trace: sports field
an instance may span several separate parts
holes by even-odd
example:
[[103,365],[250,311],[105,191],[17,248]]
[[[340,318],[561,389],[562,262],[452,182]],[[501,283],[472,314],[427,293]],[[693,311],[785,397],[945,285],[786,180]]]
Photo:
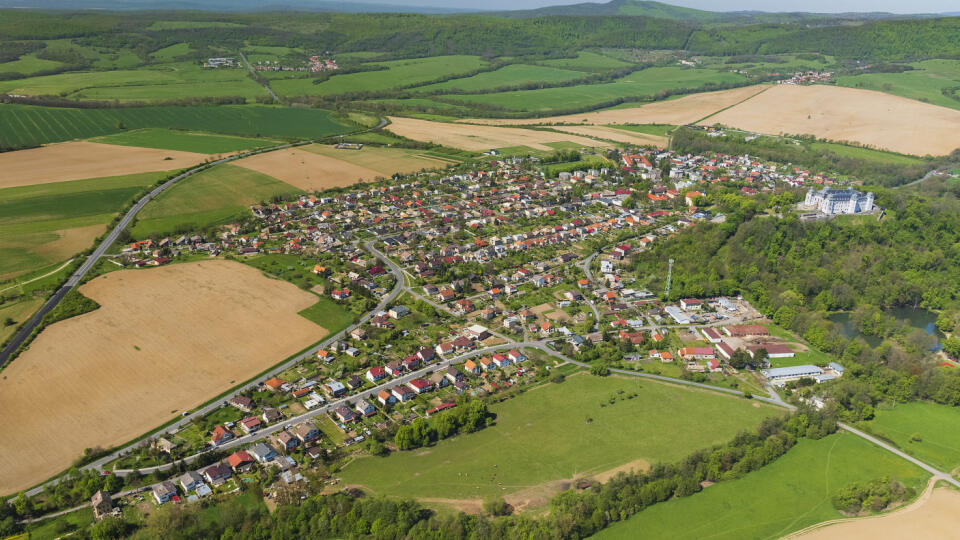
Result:
[[637,106],[626,105],[593,112],[539,118],[519,119],[469,119],[463,121],[478,124],[509,125],[550,124],[563,123],[607,125],[616,124],[662,124],[681,125],[693,123],[720,110],[733,105],[769,88],[769,86],[750,86],[728,90],[695,94]]
[[237,262],[208,261],[173,265],[147,270],[126,270],[105,274],[80,287],[81,293],[102,305],[98,310],[57,323],[44,330],[25,352],[5,369],[0,384],[0,408],[6,412],[0,427],[0,466],[6,472],[0,476],[0,493],[8,494],[33,485],[66,468],[87,448],[112,446],[126,442],[255,375],[322,338],[327,331],[297,314],[314,303],[317,297],[289,283],[264,277],[260,271]]
[[78,141],[58,144],[37,148],[4,153],[0,153],[0,189],[12,187],[33,185],[147,172],[175,170],[200,164],[207,158],[206,154],[83,142]]
[[260,147],[275,145],[278,141],[266,139],[257,139],[223,135],[219,135],[155,128],[147,128],[95,138],[93,142],[118,145],[172,150],[208,154],[220,154]]
[[691,496],[674,499],[652,506],[594,536],[599,539],[631,539],[641,537],[678,540],[723,539],[739,540],[745,538],[773,540],[816,523],[843,517],[832,505],[831,498],[838,490],[853,482],[865,482],[889,476],[920,492],[929,475],[908,462],[853,435],[840,433],[816,441],[804,439],[776,461],[739,479],[719,483]]
[[340,474],[345,484],[360,485],[379,495],[440,498],[455,506],[491,496],[504,496],[517,507],[539,507],[574,478],[590,477],[627,465],[641,468],[656,462],[677,460],[695,450],[726,441],[740,430],[755,428],[763,417],[781,412],[777,409],[756,405],[746,400],[633,378],[597,377],[579,373],[560,384],[549,384],[490,407],[497,416],[496,426],[443,441],[433,447],[392,454],[385,458],[365,457],[347,465]]
[[409,118],[391,117],[390,131],[398,135],[411,139],[430,142],[467,150],[478,151],[517,146],[527,146],[536,150],[552,152],[554,150],[545,143],[566,142],[588,147],[602,147],[610,145],[585,137],[576,135],[526,129],[437,122]]
[[[871,432],[882,436],[892,441],[902,450],[942,470],[952,470],[960,466],[960,408],[932,403],[916,402],[899,404],[892,408],[881,408],[877,410],[875,419],[867,424]],[[920,440],[910,440],[916,435]]]
[[[299,189],[267,175],[235,165],[219,165],[189,177],[164,192],[142,210],[131,232],[136,238],[144,238],[149,236],[171,234],[180,230],[195,229],[223,223],[242,215],[249,215],[248,205],[269,201],[272,196],[294,196],[302,193]],[[280,152],[267,153],[262,156],[271,156]]]
[[93,240],[105,231],[106,226],[118,211],[146,186],[153,184],[166,176],[165,172],[147,173],[0,189],[0,279],[11,277],[63,260],[91,246]]
[[511,64],[494,71],[484,72],[470,77],[455,79],[441,83],[418,87],[414,91],[423,92],[448,91],[457,90],[465,92],[472,92],[493,89],[506,86],[516,86],[539,82],[550,83],[563,82],[578,79],[589,75],[583,72],[544,66],[521,64]]
[[743,76],[728,72],[703,69],[691,69],[676,67],[655,67],[632,73],[611,83],[594,84],[486,94],[467,94],[450,97],[458,101],[491,105],[517,111],[546,112],[596,105],[629,96],[644,98],[655,97],[659,91],[700,88],[709,83],[733,83],[745,80]]
[[703,120],[702,125],[720,124],[760,133],[779,134],[810,134],[836,141],[850,141],[896,152],[918,155],[945,155],[960,147],[960,111],[932,105],[875,91],[820,85],[806,86],[778,85],[752,98]]
[[42,107],[0,103],[0,148],[13,148],[124,132],[121,125],[127,129],[149,128],[169,128],[256,137],[307,139],[348,132],[351,128],[338,123],[327,110],[255,105],[176,107],[148,107],[101,109],[79,109]]
[[407,86],[431,81],[460,73],[467,73],[486,64],[477,56],[454,55],[400,60],[367,64],[387,68],[382,70],[335,75],[318,84],[313,84],[315,79],[305,78],[275,79],[271,81],[271,87],[277,94],[287,96],[318,95],[329,95],[363,91],[374,91]]

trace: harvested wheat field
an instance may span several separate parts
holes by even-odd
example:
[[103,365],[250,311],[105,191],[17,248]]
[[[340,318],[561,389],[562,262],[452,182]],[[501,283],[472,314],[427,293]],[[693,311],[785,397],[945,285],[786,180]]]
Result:
[[729,107],[763,91],[770,86],[751,86],[727,90],[694,94],[675,99],[660,101],[634,107],[627,107],[560,116],[523,119],[469,119],[462,122],[492,125],[520,125],[564,123],[597,125],[616,124],[664,124],[681,125],[693,123],[724,108]]
[[960,146],[960,111],[874,91],[821,85],[806,86],[778,85],[738,105],[705,119],[702,124],[718,124],[766,134],[810,134],[836,141],[848,141],[897,152],[918,155],[946,155]]
[[585,135],[630,144],[642,146],[649,146],[666,147],[669,142],[668,138],[664,137],[603,126],[557,126],[552,129],[564,132]]
[[408,174],[424,169],[443,168],[457,161],[427,155],[418,150],[367,146],[359,150],[340,149],[327,145],[314,144],[303,147],[304,150],[334,159],[374,170],[385,176],[389,176],[395,173]]
[[790,537],[806,540],[844,540],[854,538],[868,538],[874,540],[913,538],[924,539],[945,538],[956,538],[960,527],[960,492],[949,488],[938,488],[925,492],[917,502],[901,510],[881,516],[846,520],[824,526],[816,526],[808,532]]
[[79,291],[101,304],[98,310],[51,325],[4,371],[0,386],[0,471],[0,493],[7,494],[31,486],[67,468],[87,447],[110,447],[127,442],[249,378],[321,339],[328,332],[296,313],[315,303],[316,297],[288,283],[264,277],[258,270],[233,261],[203,261],[143,270],[123,270],[103,275],[82,286]]
[[82,141],[49,145],[39,148],[22,150],[0,154],[0,188],[123,175],[137,173],[174,170],[199,164],[207,158],[206,154],[104,144]]
[[276,151],[254,156],[233,162],[234,165],[263,173],[283,182],[304,190],[322,190],[333,187],[348,186],[359,182],[376,180],[376,178],[390,176],[376,170],[329,157],[299,148]]
[[537,150],[548,151],[556,150],[543,143],[568,142],[589,147],[605,147],[610,145],[605,143],[577,135],[525,129],[437,122],[409,118],[391,117],[390,131],[404,137],[421,141],[427,141],[451,147],[474,151],[483,151],[491,149],[518,146],[526,146]]

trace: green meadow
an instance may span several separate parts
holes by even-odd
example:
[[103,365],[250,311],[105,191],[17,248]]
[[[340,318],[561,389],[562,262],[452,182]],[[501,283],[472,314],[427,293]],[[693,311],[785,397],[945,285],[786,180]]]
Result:
[[745,77],[732,73],[709,70],[674,67],[655,67],[633,73],[610,83],[507,92],[492,94],[468,94],[449,97],[458,101],[502,107],[509,110],[537,112],[560,111],[571,108],[595,105],[625,97],[652,98],[659,92],[664,90],[697,89],[709,83],[731,83],[743,81]]
[[546,66],[568,70],[573,70],[585,72],[604,72],[629,66],[632,65],[630,63],[604,55],[588,51],[578,52],[576,58],[566,58],[542,61],[540,64]]
[[952,470],[960,466],[960,408],[932,403],[915,402],[898,404],[890,408],[879,408],[874,419],[865,425],[871,432],[892,441],[902,450],[942,470]]
[[830,152],[840,156],[886,163],[893,165],[909,165],[922,164],[924,160],[915,156],[912,156],[885,151],[833,143],[827,143],[818,142],[814,143],[810,143],[810,148],[815,151]]
[[126,146],[143,147],[211,154],[225,153],[274,145],[279,141],[264,139],[258,139],[221,135],[216,135],[155,128],[145,128],[92,139],[94,142]]
[[8,62],[0,63],[0,73],[19,73],[25,75],[30,75],[42,71],[58,68],[64,65],[63,63],[56,61],[38,58],[34,52],[20,57],[16,60]]
[[362,91],[375,91],[408,86],[478,69],[486,64],[479,57],[473,56],[458,55],[411,59],[365,64],[369,66],[381,66],[387,68],[383,70],[334,75],[327,80],[318,84],[313,84],[316,79],[304,77],[276,79],[271,82],[271,88],[278,94],[288,96],[317,95],[331,95]]
[[599,473],[642,459],[648,463],[679,460],[692,451],[725,442],[741,430],[755,428],[764,417],[780,413],[779,409],[757,406],[746,400],[628,377],[596,377],[580,373],[559,384],[547,384],[489,408],[496,416],[496,424],[483,430],[441,441],[432,447],[408,452],[395,452],[386,458],[364,457],[349,464],[339,473],[345,484],[359,484],[379,495],[463,499],[504,495],[558,480]]
[[955,88],[960,87],[960,60],[935,59],[912,63],[914,70],[897,73],[873,73],[838,77],[838,85],[843,86],[874,90],[951,108],[960,109],[960,91],[955,90],[953,94],[957,100],[943,95],[943,89],[950,87]]
[[615,125],[607,125],[609,127],[621,130],[629,131],[659,136],[668,136],[670,132],[678,126],[666,124],[643,124],[625,125],[617,124]]
[[414,90],[421,92],[450,91],[458,90],[465,92],[472,92],[493,89],[505,86],[513,86],[543,82],[544,83],[558,83],[578,79],[587,75],[582,72],[544,66],[520,64],[511,64],[494,71],[484,72],[470,77],[455,79],[440,83],[419,87]]
[[164,235],[221,224],[249,213],[248,206],[281,195],[300,195],[300,190],[266,175],[233,165],[220,165],[188,177],[163,193],[140,213],[131,233],[136,238]]
[[851,483],[880,479],[885,476],[898,480],[919,493],[930,475],[899,457],[853,435],[838,433],[819,440],[804,439],[776,461],[739,479],[718,483],[688,497],[676,498],[647,508],[624,521],[617,523],[594,536],[599,539],[631,539],[640,537],[676,540],[767,539],[772,540],[817,523],[844,517],[832,505],[831,498],[838,490]]
[[318,109],[297,109],[284,107],[253,105],[180,107],[149,107],[102,109],[57,108],[10,104],[0,104],[0,148],[16,148],[54,142],[112,134],[139,128],[170,128],[184,130],[193,130],[244,136],[300,139],[321,137],[347,132],[352,129],[336,121],[329,111]]
[[19,274],[62,260],[90,246],[93,239],[102,232],[102,227],[110,222],[119,210],[146,186],[153,184],[166,176],[164,171],[121,176],[7,188],[0,191],[0,276]]

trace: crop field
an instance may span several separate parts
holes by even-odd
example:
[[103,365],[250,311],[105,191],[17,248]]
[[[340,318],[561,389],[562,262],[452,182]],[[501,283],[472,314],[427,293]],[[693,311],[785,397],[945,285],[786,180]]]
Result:
[[960,514],[956,511],[960,504],[960,492],[943,486],[926,493],[916,503],[898,511],[871,519],[849,519],[804,533],[796,537],[805,540],[845,540],[853,538],[891,539],[902,538],[949,538],[955,536],[960,526]]
[[4,171],[0,179],[0,189],[4,188],[137,173],[174,170],[199,164],[207,158],[206,154],[121,146],[78,141],[57,144],[43,147],[4,153],[0,153],[0,170]]
[[315,190],[320,191],[333,187],[347,186],[363,181],[372,181],[379,177],[387,177],[391,175],[373,169],[299,148],[276,151],[255,156],[237,161],[236,166],[267,174],[291,186],[307,191]]
[[626,106],[591,112],[539,118],[517,119],[469,119],[463,121],[480,124],[503,125],[553,124],[562,123],[606,125],[627,124],[660,124],[683,125],[693,123],[722,109],[732,106],[769,88],[769,86],[752,86],[720,91],[694,94],[637,106]]
[[721,124],[760,133],[776,134],[787,133],[802,133],[837,141],[849,141],[905,154],[924,155],[945,155],[960,146],[960,111],[932,105],[896,96],[872,91],[821,85],[806,86],[778,85],[749,99],[705,119],[701,123],[705,125]]
[[664,137],[668,136],[670,132],[678,126],[667,124],[640,124],[638,125],[613,125],[609,126],[620,130],[651,135]]
[[314,303],[316,297],[289,283],[264,277],[257,269],[227,260],[168,265],[157,269],[116,271],[99,277],[79,288],[81,293],[102,305],[95,311],[51,325],[33,343],[30,348],[6,368],[0,384],[0,405],[8,415],[0,427],[0,464],[6,472],[0,478],[0,492],[6,494],[30,486],[68,467],[84,448],[121,444],[255,375],[322,338],[327,331],[297,314]]
[[347,132],[352,129],[334,120],[328,111],[317,109],[299,109],[260,105],[193,107],[157,107],[102,109],[84,109],[54,108],[6,104],[0,104],[0,148],[14,148],[112,134],[125,131],[117,126],[122,125],[128,129],[147,128],[170,128],[246,136],[288,138],[315,138]]
[[360,150],[341,150],[331,146],[315,144],[303,147],[304,150],[371,169],[388,176],[398,172],[405,174],[414,172],[424,169],[443,168],[451,164],[458,163],[454,158],[444,159],[428,154],[421,150],[367,146]]
[[568,58],[549,60],[540,62],[541,65],[568,70],[573,70],[585,72],[603,72],[625,67],[631,65],[630,63],[604,55],[587,51],[583,51],[578,53],[576,58]]
[[[838,84],[842,86],[880,91],[945,107],[960,109],[960,60],[934,59],[910,64],[917,69],[900,73],[872,73],[839,77]],[[954,88],[955,99],[944,95],[943,88]]]
[[[248,70],[241,68],[206,70],[193,62],[176,62],[126,70],[79,72],[72,72],[0,82],[0,92],[29,95],[57,95],[81,99],[156,100],[192,97],[241,96],[252,99],[266,94],[265,89],[248,77]],[[172,52],[186,51],[182,47]]]
[[744,400],[632,378],[601,378],[583,374],[570,376],[566,382],[544,386],[490,407],[497,416],[496,425],[472,434],[461,435],[425,449],[394,453],[385,458],[367,457],[352,462],[339,473],[345,484],[360,485],[377,494],[402,497],[444,498],[454,506],[490,496],[503,496],[516,507],[537,507],[575,478],[593,477],[620,468],[643,468],[655,462],[678,460],[692,451],[726,441],[742,429],[752,429],[765,417],[781,411]]
[[[43,299],[29,299],[15,302],[0,304],[0,344],[14,333],[18,324],[25,322],[43,303]],[[9,318],[16,323],[8,326],[2,322]]]
[[718,483],[697,494],[657,504],[597,534],[597,539],[611,539],[644,537],[670,539],[775,539],[817,523],[843,517],[832,505],[831,498],[838,490],[853,482],[865,482],[889,476],[920,492],[929,475],[914,465],[853,435],[841,433],[818,440],[803,440],[776,461],[739,479]]
[[[205,227],[227,222],[241,215],[249,214],[248,205],[268,201],[272,196],[295,195],[301,193],[298,189],[267,175],[235,165],[219,165],[185,179],[159,196],[140,213],[130,233],[139,238],[172,233],[180,229]],[[272,152],[262,156],[270,156],[279,152]]]
[[[917,402],[898,404],[892,408],[882,408],[877,410],[875,419],[867,424],[871,432],[882,436],[892,441],[902,450],[942,470],[952,470],[960,466],[960,410],[954,407],[930,403]],[[915,435],[919,440],[912,439]]]
[[651,98],[662,90],[690,89],[699,88],[708,83],[726,83],[744,81],[743,77],[737,74],[703,69],[689,69],[677,67],[655,67],[632,73],[612,83],[595,84],[487,94],[459,95],[450,98],[460,101],[502,107],[509,110],[537,112],[547,112],[594,105],[628,96]]
[[0,189],[0,278],[12,277],[66,258],[90,246],[94,238],[101,234],[118,210],[146,186],[154,183],[166,176],[165,172],[152,172],[106,178],[100,178]]
[[459,90],[466,92],[493,89],[505,86],[513,86],[531,83],[542,82],[548,83],[563,82],[578,79],[588,75],[582,72],[544,66],[520,64],[511,64],[495,71],[485,72],[469,77],[451,80],[441,83],[419,87],[415,90],[426,92]]
[[555,126],[553,129],[564,132],[571,133],[610,140],[640,146],[654,146],[663,148],[667,146],[669,141],[666,136],[651,135],[640,132],[635,132],[604,126]]
[[314,78],[275,79],[271,83],[271,88],[280,95],[292,96],[313,95],[330,95],[361,91],[374,91],[407,86],[434,80],[460,73],[466,73],[486,65],[478,56],[443,56],[382,62],[367,65],[382,66],[388,68],[384,70],[335,75],[320,84],[313,84]]
[[391,117],[390,131],[400,136],[415,140],[427,141],[452,147],[475,151],[485,151],[491,149],[518,146],[527,146],[536,150],[552,152],[554,148],[548,147],[545,143],[566,142],[588,147],[605,147],[610,145],[581,136],[538,130],[437,122],[409,118]]
[[101,137],[91,140],[94,142],[124,146],[141,147],[192,152],[207,154],[224,154],[254,148],[275,145],[278,141],[266,139],[258,139],[221,135],[154,128],[145,128]]

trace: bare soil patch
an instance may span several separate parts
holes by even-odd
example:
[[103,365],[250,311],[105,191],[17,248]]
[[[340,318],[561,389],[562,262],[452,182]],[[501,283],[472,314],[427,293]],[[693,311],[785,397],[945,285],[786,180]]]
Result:
[[615,468],[592,475],[592,479],[603,484],[621,472],[628,473],[640,471],[646,471],[650,469],[650,463],[643,459],[638,459]]
[[826,526],[819,526],[803,534],[791,537],[806,540],[844,540],[852,538],[868,538],[877,540],[911,538],[955,538],[960,527],[960,492],[947,488],[938,488],[924,493],[917,502],[895,512],[873,517],[840,520]]
[[522,512],[527,510],[544,506],[549,503],[550,499],[557,494],[570,488],[574,480],[565,479],[545,483],[520,490],[504,496],[504,500],[513,507],[515,512]]
[[547,318],[554,321],[566,322],[570,322],[572,319],[569,314],[561,310],[557,310],[553,311],[547,312],[543,315]]
[[712,125],[716,123],[751,131],[770,134],[810,134],[836,141],[849,141],[897,152],[919,155],[945,155],[960,146],[960,111],[874,91],[850,88],[820,85],[807,86],[779,85],[750,99],[706,119],[703,123]]
[[483,151],[491,149],[518,146],[526,146],[537,150],[550,151],[555,150],[543,143],[566,141],[589,147],[605,147],[609,144],[576,135],[517,128],[506,128],[483,125],[473,125],[437,122],[409,118],[391,117],[391,124],[388,129],[398,135],[416,140],[427,141],[472,151]]
[[206,154],[125,146],[80,141],[49,145],[39,148],[16,151],[0,154],[0,188],[123,175],[128,174],[179,169],[199,164],[207,158]]
[[301,149],[295,148],[261,154],[240,160],[232,164],[262,173],[303,190],[322,190],[332,187],[348,186],[359,182],[372,181],[379,177],[389,176],[376,170]]
[[695,122],[724,108],[729,107],[764,90],[768,86],[750,86],[728,90],[695,94],[672,100],[659,101],[635,107],[612,109],[586,113],[539,118],[521,119],[469,119],[462,122],[492,125],[521,125],[565,123],[599,125],[612,124],[663,124],[682,125]]
[[437,498],[419,498],[418,501],[428,506],[435,505],[443,505],[468,514],[475,515],[480,515],[482,512],[482,499],[459,499]]
[[97,311],[54,324],[43,332],[29,348],[4,371],[0,386],[0,410],[5,411],[0,427],[0,493],[9,494],[39,482],[64,469],[87,448],[122,444],[169,420],[176,412],[190,409],[321,339],[328,332],[296,313],[314,303],[316,297],[291,284],[265,277],[255,268],[228,261],[204,261],[143,270],[125,270],[103,275],[82,286],[79,291],[102,305]]

